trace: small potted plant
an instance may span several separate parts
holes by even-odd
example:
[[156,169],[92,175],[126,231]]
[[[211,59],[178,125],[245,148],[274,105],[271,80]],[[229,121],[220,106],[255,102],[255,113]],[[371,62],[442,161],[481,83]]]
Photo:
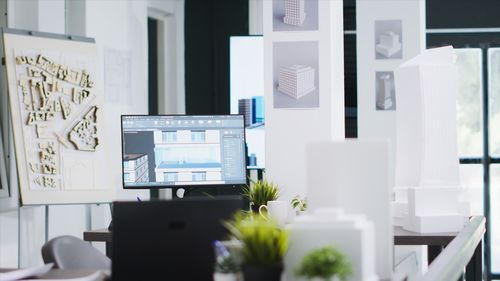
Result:
[[304,198],[302,198],[298,195],[292,199],[291,204],[292,208],[295,210],[296,214],[296,215],[300,215],[304,213],[306,211],[307,207],[307,200]]
[[238,281],[239,279],[240,266],[236,260],[225,247],[222,242],[218,241],[214,241],[214,246],[216,258],[214,269],[214,273],[213,277],[214,281]]
[[273,201],[278,199],[279,195],[279,187],[275,184],[266,180],[259,180],[257,181],[252,181],[251,185],[247,185],[243,187],[243,196],[247,198],[250,202],[252,211],[257,213],[261,205],[266,205],[268,201]]
[[288,231],[279,227],[277,223],[271,220],[266,220],[258,215],[251,218],[247,215],[238,215],[231,221],[225,223],[226,227],[234,238],[238,239],[243,243],[242,252],[242,265],[241,265],[243,276],[245,281],[280,281],[283,269],[283,259],[288,247]]
[[295,275],[298,277],[302,277],[312,281],[346,281],[348,277],[352,274],[352,268],[350,263],[345,255],[336,249],[330,246],[320,248],[312,251],[305,256],[303,258],[301,262],[297,268],[295,268]]

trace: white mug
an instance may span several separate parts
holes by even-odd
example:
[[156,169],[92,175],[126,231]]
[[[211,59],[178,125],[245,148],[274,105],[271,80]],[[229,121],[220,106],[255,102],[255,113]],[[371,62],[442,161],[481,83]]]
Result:
[[[283,226],[287,222],[288,216],[288,203],[285,201],[278,200],[276,201],[269,201],[268,200],[267,205],[261,205],[259,208],[259,213],[264,219],[268,219],[270,218],[276,221],[279,225]],[[263,209],[267,209],[267,216],[263,213]]]

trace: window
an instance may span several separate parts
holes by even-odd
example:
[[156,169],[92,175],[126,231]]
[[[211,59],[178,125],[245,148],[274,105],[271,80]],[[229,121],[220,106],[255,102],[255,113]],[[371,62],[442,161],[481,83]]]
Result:
[[192,172],[192,181],[206,181],[206,172]]
[[178,173],[176,172],[166,172],[168,173],[164,173],[164,181],[167,182],[177,182],[178,180]]
[[177,141],[177,132],[175,131],[164,131],[166,132],[162,132],[162,141],[165,143],[176,143]]
[[192,131],[191,134],[191,141],[197,143],[204,143],[205,141],[205,131]]
[[130,174],[129,173],[125,173],[124,176],[124,181],[127,182],[131,182],[130,179]]

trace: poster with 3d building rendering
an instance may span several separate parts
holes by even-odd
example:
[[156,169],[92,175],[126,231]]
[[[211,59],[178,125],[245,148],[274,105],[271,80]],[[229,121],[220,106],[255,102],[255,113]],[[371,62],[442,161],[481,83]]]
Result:
[[103,85],[99,70],[99,64],[96,45],[91,38],[81,41],[67,40],[57,35],[50,35],[51,38],[33,36],[14,30],[10,32],[4,32],[4,39],[10,104],[20,188],[23,205],[88,203],[111,202],[115,191],[111,185],[105,145],[103,111]]
[[402,36],[402,20],[375,20],[375,40],[374,45],[375,55],[375,59],[379,60],[388,59],[401,59],[403,55]]
[[307,31],[318,30],[318,0],[273,0],[273,31]]
[[319,81],[318,68],[319,64],[318,53],[318,41],[293,41],[291,42],[273,42],[273,106],[275,108],[299,108],[303,109],[312,108],[318,108],[320,104],[319,97]]

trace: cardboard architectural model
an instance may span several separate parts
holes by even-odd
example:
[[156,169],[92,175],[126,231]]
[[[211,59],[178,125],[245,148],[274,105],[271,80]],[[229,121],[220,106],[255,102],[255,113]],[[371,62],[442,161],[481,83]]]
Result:
[[300,262],[302,258],[311,251],[322,247],[329,246],[336,247],[348,257],[353,269],[353,274],[346,280],[353,281],[374,281],[379,280],[375,271],[375,241],[374,226],[372,222],[367,220],[363,215],[347,215],[340,209],[330,209],[318,209],[311,215],[304,215],[299,217],[289,226],[290,232],[290,247],[285,258],[286,280],[296,280],[294,274],[294,270]]
[[311,67],[307,66],[299,65],[293,65],[286,67],[282,67],[279,72],[278,87],[278,91],[279,91],[295,99],[298,99],[312,92],[316,89],[315,84],[315,69]]
[[383,32],[379,37],[379,42],[375,47],[376,52],[386,57],[390,57],[402,49],[402,45],[400,41],[399,35],[393,32],[389,31],[387,32]]
[[284,23],[286,24],[298,26],[302,26],[306,18],[305,7],[305,0],[284,0],[285,10],[285,16],[283,19]]
[[385,73],[378,77],[378,84],[377,93],[376,104],[378,109],[386,110],[392,108],[393,106],[392,94],[393,80],[392,81],[391,76],[389,73]]
[[458,201],[462,191],[460,184],[456,124],[456,102],[458,90],[457,73],[453,48],[449,46],[440,48],[426,50],[418,56],[400,65],[395,71],[395,78],[396,90],[399,94],[397,102],[397,113],[396,178],[396,201],[394,205],[396,220],[406,229],[419,232],[450,232],[459,231],[466,222],[470,211],[468,203]]
[[106,152],[103,148],[102,136],[103,126],[102,114],[103,102],[102,84],[98,73],[97,50],[92,39],[82,42],[65,40],[55,34],[52,38],[35,37],[15,31],[11,34],[7,31],[4,35],[10,104],[13,126],[19,182],[23,204],[45,204],[109,202],[113,194],[106,168]]

